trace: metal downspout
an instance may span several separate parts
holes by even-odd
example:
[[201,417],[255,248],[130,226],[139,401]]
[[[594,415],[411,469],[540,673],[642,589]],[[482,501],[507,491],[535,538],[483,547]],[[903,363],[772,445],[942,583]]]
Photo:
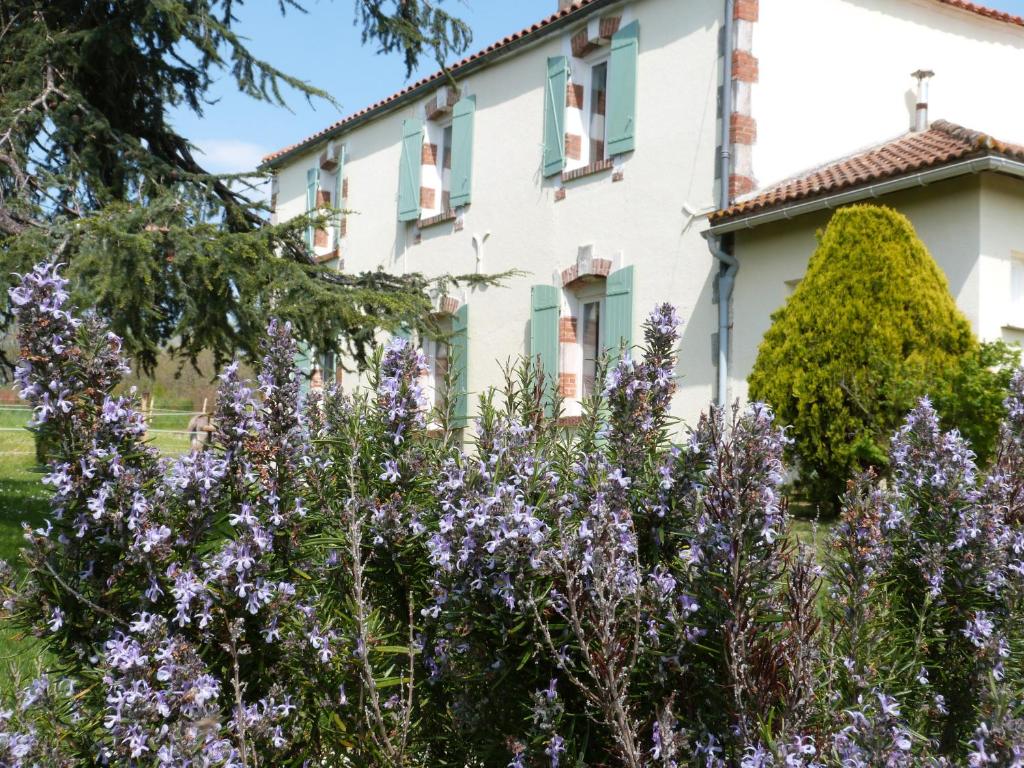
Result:
[[[732,294],[739,263],[735,256],[727,252],[722,237],[708,236],[708,243],[712,254],[720,263],[718,299],[719,315],[718,324],[718,371],[717,404],[723,408],[728,404],[728,394],[730,331],[729,319]],[[721,128],[719,158],[719,209],[728,208],[731,201],[730,182],[732,167],[731,136],[731,119],[733,103],[733,88],[732,61],[734,42],[734,0],[725,0],[725,15],[723,31],[723,81],[721,107]]]

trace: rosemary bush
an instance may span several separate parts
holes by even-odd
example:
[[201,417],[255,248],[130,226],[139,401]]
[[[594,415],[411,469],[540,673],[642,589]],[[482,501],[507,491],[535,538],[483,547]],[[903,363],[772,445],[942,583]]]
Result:
[[0,712],[0,766],[547,766],[1023,766],[1022,659],[1024,627],[1024,374],[1016,375],[994,461],[981,470],[961,436],[941,431],[934,408],[923,400],[892,440],[892,481],[853,480],[824,566],[793,544],[782,487],[787,436],[764,405],[711,411],[678,442],[667,412],[673,394],[678,318],[670,305],[658,306],[646,321],[644,349],[623,351],[571,434],[546,417],[538,371],[525,364],[509,373],[504,387],[481,397],[480,416],[466,448],[446,406],[431,414],[425,404],[422,354],[401,338],[378,354],[369,388],[301,397],[289,326],[271,323],[257,382],[242,381],[235,365],[223,371],[210,448],[171,460],[148,447],[136,396],[110,394],[126,369],[118,341],[96,317],[74,313],[57,268],[42,264],[11,293],[22,331],[18,384],[34,410],[33,426],[55,449],[46,483],[53,488],[51,519],[44,528],[26,531],[28,576],[18,584],[7,569],[3,608],[13,622],[44,639],[49,667]]

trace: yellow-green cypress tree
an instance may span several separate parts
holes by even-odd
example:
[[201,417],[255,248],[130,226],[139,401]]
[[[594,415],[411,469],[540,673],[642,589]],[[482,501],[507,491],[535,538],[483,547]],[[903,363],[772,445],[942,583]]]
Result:
[[890,436],[915,400],[928,391],[947,391],[950,372],[958,370],[963,359],[976,354],[978,346],[968,322],[956,306],[945,277],[905,216],[885,206],[859,205],[838,210],[819,237],[819,245],[810,260],[807,273],[785,305],[773,315],[773,323],[762,342],[749,382],[751,398],[773,404],[781,421],[791,426],[792,450],[806,491],[823,512],[832,511],[851,473],[864,466],[884,466]]

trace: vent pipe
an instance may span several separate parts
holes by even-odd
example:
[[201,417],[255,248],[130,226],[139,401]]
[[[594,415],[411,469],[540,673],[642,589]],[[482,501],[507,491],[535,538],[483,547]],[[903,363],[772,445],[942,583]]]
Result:
[[929,82],[930,78],[934,76],[934,72],[930,70],[919,69],[911,74],[917,81],[917,88],[916,109],[914,131],[919,132],[927,131],[930,125],[928,111],[928,102]]

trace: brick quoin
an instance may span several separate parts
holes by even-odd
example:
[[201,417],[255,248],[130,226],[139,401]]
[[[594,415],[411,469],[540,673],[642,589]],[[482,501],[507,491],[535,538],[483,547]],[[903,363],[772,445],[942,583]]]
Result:
[[756,120],[751,116],[738,113],[731,114],[730,141],[734,144],[755,144],[757,133],[757,127]]
[[437,165],[438,148],[436,144],[424,143],[422,152],[421,163],[423,165]]
[[736,0],[734,7],[734,19],[754,22],[758,21],[759,11],[759,0]]
[[433,209],[435,202],[435,189],[428,187],[421,187],[420,192],[420,204],[422,208]]
[[314,246],[318,248],[327,247],[328,243],[328,233],[326,229],[316,228],[314,234]]
[[576,397],[576,374],[571,374],[561,373],[559,376],[559,392],[564,397]]
[[577,341],[577,322],[575,318],[567,317],[562,317],[559,323],[559,341],[574,343]]
[[570,83],[567,87],[567,107],[581,109],[583,105],[584,92],[582,84],[574,84]]
[[325,207],[330,207],[331,203],[331,195],[329,191],[320,189],[322,190],[317,190],[316,197],[316,207],[320,208]]
[[574,134],[566,134],[565,139],[565,148],[566,156],[571,159],[576,160],[580,159],[581,155],[582,137]]
[[555,191],[554,195],[554,199],[556,202],[566,199],[566,190],[564,187],[560,187]]
[[738,81],[754,83],[758,81],[759,75],[759,66],[758,59],[749,52],[736,50],[733,54],[733,78]]
[[606,39],[610,38],[620,29],[621,16],[610,16],[601,19],[599,27],[599,37]]
[[348,191],[349,187],[348,183],[348,179],[347,177],[343,179],[342,190],[342,197],[347,199],[348,195]]
[[751,192],[755,187],[754,180],[750,177],[734,174],[730,176],[730,196],[734,198]]

